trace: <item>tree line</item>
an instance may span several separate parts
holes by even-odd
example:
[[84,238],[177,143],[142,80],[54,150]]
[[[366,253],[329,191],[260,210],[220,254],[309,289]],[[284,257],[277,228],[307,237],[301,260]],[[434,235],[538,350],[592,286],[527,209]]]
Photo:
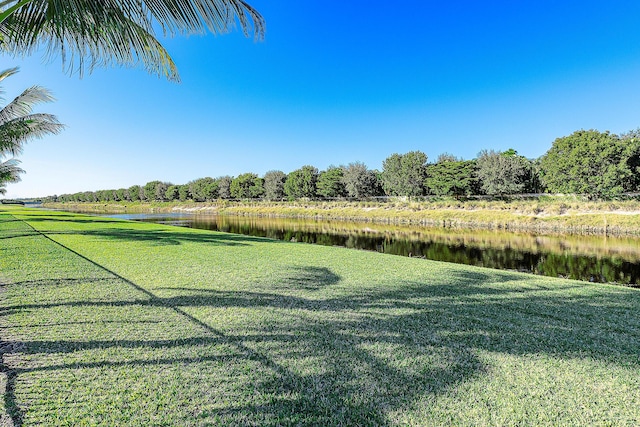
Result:
[[82,192],[49,197],[48,200],[64,202],[151,201],[189,201],[203,202],[221,199],[239,199],[292,200],[304,198],[346,198],[363,199],[381,196],[445,196],[466,197],[476,195],[486,195],[500,197],[524,193],[579,194],[605,199],[640,190],[640,129],[619,135],[595,130],[579,130],[570,135],[556,139],[549,150],[538,159],[528,159],[511,149],[504,151],[482,150],[474,160],[464,160],[447,153],[439,155],[435,162],[428,162],[428,155],[421,151],[413,151],[403,154],[394,153],[384,160],[382,170],[371,170],[364,163],[356,162],[343,166],[331,166],[322,171],[309,164],[287,174],[278,170],[269,171],[261,177],[254,173],[245,173],[236,177],[224,176],[216,178],[204,177],[179,185],[161,181],[153,181],[127,188]]

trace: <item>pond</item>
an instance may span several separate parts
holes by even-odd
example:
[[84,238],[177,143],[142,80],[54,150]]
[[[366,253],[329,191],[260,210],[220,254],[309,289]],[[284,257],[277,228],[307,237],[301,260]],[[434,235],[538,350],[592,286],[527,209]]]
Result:
[[585,236],[540,236],[531,234],[499,231],[451,229],[321,220],[223,216],[207,214],[172,213],[168,214],[116,214],[107,216],[140,221],[152,222],[283,240],[374,251],[390,254],[530,273],[554,277],[568,278],[586,281],[640,286],[640,239]]

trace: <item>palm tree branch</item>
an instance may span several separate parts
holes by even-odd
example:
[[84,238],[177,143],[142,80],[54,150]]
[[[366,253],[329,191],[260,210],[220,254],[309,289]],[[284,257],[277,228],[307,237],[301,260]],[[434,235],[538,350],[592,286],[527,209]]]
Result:
[[[32,0],[22,0],[15,3],[15,4],[0,12],[0,25],[6,19],[20,8]],[[10,4],[15,2],[15,0],[7,0],[0,3],[0,8],[4,8]]]
[[50,91],[45,88],[38,86],[34,86],[29,88],[0,110],[0,124],[12,119],[30,114],[33,110],[33,106],[39,103],[54,101],[54,98],[50,92]]
[[[150,72],[165,76],[171,80],[179,80],[176,66],[168,53],[151,33],[151,23],[141,18],[145,16],[142,9],[136,11],[129,9],[124,10],[116,8],[113,0],[106,0],[98,8],[94,1],[80,0],[70,0],[61,3],[55,2],[59,19],[55,20],[45,18],[51,11],[46,1],[34,1],[12,16],[6,23],[4,30],[8,36],[8,51],[29,53],[39,46],[38,41],[46,45],[48,54],[52,56],[58,51],[71,72],[77,70],[82,75],[87,62],[89,70],[98,65],[134,65],[141,62]],[[135,23],[128,15],[134,15],[140,17]],[[85,3],[88,8],[82,8]]]
[[265,26],[263,17],[244,0],[31,0],[13,13],[0,25],[0,49],[14,53],[31,53],[41,44],[46,44],[50,56],[58,52],[65,63],[69,56],[72,64],[75,58],[81,73],[85,61],[89,61],[90,69],[97,65],[134,65],[140,63],[149,71],[177,81],[178,75],[175,66],[169,55],[155,37],[154,26],[159,26],[165,35],[202,33],[208,30],[214,34],[229,32],[238,22],[246,36],[252,34],[258,39],[264,38]]
[[57,118],[53,115],[44,113],[37,113],[28,115],[23,117],[15,118],[0,125],[0,155],[8,154],[16,155],[21,153],[23,144],[31,139],[35,139],[54,134],[58,134],[64,129],[64,125],[58,122]]
[[15,183],[20,181],[20,176],[18,175],[25,173],[25,171],[17,166],[21,163],[16,159],[10,159],[0,163],[0,187],[5,183]]

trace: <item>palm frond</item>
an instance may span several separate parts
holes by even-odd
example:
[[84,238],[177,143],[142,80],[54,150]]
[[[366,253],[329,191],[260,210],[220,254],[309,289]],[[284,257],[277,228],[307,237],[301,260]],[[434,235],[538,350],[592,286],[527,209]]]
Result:
[[15,118],[31,114],[35,105],[39,103],[54,101],[54,98],[48,89],[38,86],[32,86],[24,91],[11,102],[0,110],[0,125]]
[[245,0],[147,0],[143,2],[148,9],[153,20],[159,23],[165,32],[171,35],[178,34],[184,34],[201,33],[208,29],[211,33],[218,34],[225,33],[233,29],[237,21],[247,37],[252,34],[260,40],[264,35],[265,25],[263,17],[251,6]]
[[15,54],[28,54],[45,44],[50,55],[60,55],[63,61],[73,72],[74,60],[78,70],[82,73],[87,62],[90,69],[97,65],[124,65],[128,66],[142,64],[148,71],[175,80],[179,79],[175,65],[154,34],[154,26],[158,25],[166,35],[202,33],[208,30],[215,35],[232,30],[239,23],[245,35],[263,39],[265,28],[264,18],[244,0],[31,0],[9,16],[0,25],[0,49]]
[[[0,110],[0,155],[7,153],[14,155],[21,153],[23,144],[29,140],[42,137],[51,134],[57,134],[62,131],[64,127],[54,115],[42,113],[32,114],[33,107],[39,103],[52,101],[54,98],[48,90],[39,86],[34,86],[25,90],[11,102]],[[18,71],[14,68],[0,73],[0,77],[6,77]]]
[[4,155],[8,153],[12,155],[21,154],[24,144],[30,140],[44,137],[48,135],[60,133],[64,128],[54,115],[41,113],[27,115],[23,117],[18,117],[0,124],[0,155]]
[[[34,105],[43,102],[48,102],[53,100],[51,93],[46,89],[38,86],[34,86],[25,90],[10,103],[0,110],[0,160],[8,154],[15,155],[21,153],[24,143],[31,139],[40,138],[44,136],[61,132],[64,127],[54,115],[43,113],[32,114]],[[25,171],[18,167],[20,162],[13,158],[0,163],[0,194],[6,194],[6,184],[20,181],[20,175]],[[16,73],[18,69],[13,68],[0,72],[0,81]]]
[[20,177],[21,174],[25,173],[25,171],[17,166],[21,163],[16,159],[10,159],[0,163],[0,186],[5,183],[15,183],[20,182],[21,178]]
[[1,71],[0,72],[0,81],[2,81],[8,77],[9,77],[15,74],[19,71],[19,67],[15,67]]
[[[16,74],[19,70],[18,66],[13,68],[8,69],[1,71],[0,72],[0,82],[14,74]],[[4,92],[1,86],[0,89],[0,100],[4,100],[3,96]],[[1,40],[0,43],[1,45]]]
[[[114,6],[115,0],[91,1],[81,0],[55,1],[34,0],[9,17],[0,27],[0,32],[5,41],[1,49],[16,54],[30,54],[44,45],[48,56],[52,57],[59,54],[63,63],[71,73],[77,71],[81,76],[87,68],[90,72],[95,66],[123,65],[132,66],[141,63],[149,72],[164,76],[171,80],[179,80],[176,66],[166,51],[153,35],[150,22],[134,21],[121,9]],[[128,13],[137,16],[143,16],[140,11],[134,13],[131,9]]]

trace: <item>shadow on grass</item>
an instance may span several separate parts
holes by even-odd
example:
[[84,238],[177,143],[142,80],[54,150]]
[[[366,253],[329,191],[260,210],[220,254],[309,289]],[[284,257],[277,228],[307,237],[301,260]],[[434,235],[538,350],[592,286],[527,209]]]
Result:
[[39,233],[35,232],[14,233],[9,233],[1,232],[0,230],[0,240],[5,240],[9,239],[25,237],[29,237],[39,235]]
[[341,277],[325,267],[307,266],[301,267],[291,267],[286,273],[278,282],[271,285],[273,289],[285,288],[291,290],[299,290],[317,291],[340,282]]
[[[155,224],[108,219],[98,217],[84,216],[68,213],[58,212],[54,215],[49,216],[43,215],[24,215],[24,219],[17,219],[26,226],[28,231],[21,233],[27,236],[35,233],[52,236],[57,235],[72,235],[77,234],[117,241],[131,241],[150,242],[156,245],[179,245],[186,242],[213,244],[231,246],[240,246],[249,244],[253,242],[265,242],[265,238],[226,233],[197,230],[178,231],[177,229]],[[67,224],[74,224],[78,227],[64,227],[63,231],[58,229]],[[34,227],[28,226],[29,222],[40,226]],[[106,227],[95,228],[102,225]],[[275,243],[279,241],[271,240]]]
[[89,224],[126,224],[126,221],[122,220],[110,219],[100,217],[82,216],[73,215],[40,216],[28,216],[23,220],[32,223],[41,223],[60,222],[68,224],[80,224],[84,225]]
[[59,286],[66,286],[87,283],[91,283],[98,286],[103,283],[107,283],[113,281],[113,278],[103,277],[65,277],[67,278],[45,279],[28,280],[13,282],[13,286],[31,286],[36,287]]
[[4,240],[9,239],[36,235],[39,234],[26,224],[20,220],[11,215],[5,214],[0,214],[0,240]]
[[[218,419],[272,419],[267,425],[290,424],[313,425],[389,425],[387,413],[410,408],[416,399],[437,395],[486,373],[487,369],[479,357],[480,351],[522,355],[546,354],[562,358],[584,358],[637,366],[640,331],[638,321],[629,322],[632,309],[640,305],[638,296],[625,293],[557,297],[557,289],[534,285],[520,289],[501,289],[499,284],[513,280],[513,276],[475,273],[457,273],[448,283],[403,282],[388,290],[369,289],[346,297],[319,299],[260,292],[223,292],[190,288],[162,288],[186,294],[164,298],[158,297],[123,278],[119,278],[142,292],[140,300],[99,302],[87,301],[6,307],[16,310],[62,307],[73,310],[78,307],[147,305],[174,309],[185,321],[202,327],[202,336],[182,339],[151,340],[135,339],[68,341],[62,340],[21,342],[19,351],[25,354],[62,354],[109,348],[159,350],[153,358],[53,364],[14,370],[16,374],[87,368],[199,364],[211,361],[234,362],[253,361],[272,374],[268,380],[243,386],[257,388],[254,393],[270,395],[288,394],[288,398],[274,398],[268,403],[229,406],[209,414]],[[236,308],[272,308],[289,312],[288,320],[267,326],[253,325],[250,333],[232,333],[189,314],[187,307]],[[283,277],[290,289],[314,290],[339,282],[342,278],[326,268],[307,266]],[[207,355],[163,358],[163,351],[171,348],[216,346],[224,344],[236,349],[234,356]],[[312,372],[301,373],[296,363],[304,358],[317,361]],[[568,284],[562,289],[569,290],[581,285]]]
[[160,230],[156,229],[142,230],[133,228],[129,229],[104,228],[102,229],[87,231],[81,231],[75,234],[99,237],[107,240],[126,241],[139,241],[150,242],[161,245],[178,245],[185,242],[203,243],[230,246],[243,246],[255,242],[264,242],[264,239],[240,235],[215,232],[181,232],[174,230]]
[[[147,242],[157,245],[166,246],[179,245],[186,242],[201,243],[229,246],[245,246],[253,242],[264,242],[266,239],[239,235],[216,232],[195,233],[156,229],[142,230],[134,228],[105,228],[101,229],[68,231],[46,230],[30,233],[24,233],[24,236],[29,236],[43,234],[48,236],[65,235],[78,235],[91,236],[100,239],[118,241],[143,242]],[[24,237],[22,236],[10,236],[13,237]]]

